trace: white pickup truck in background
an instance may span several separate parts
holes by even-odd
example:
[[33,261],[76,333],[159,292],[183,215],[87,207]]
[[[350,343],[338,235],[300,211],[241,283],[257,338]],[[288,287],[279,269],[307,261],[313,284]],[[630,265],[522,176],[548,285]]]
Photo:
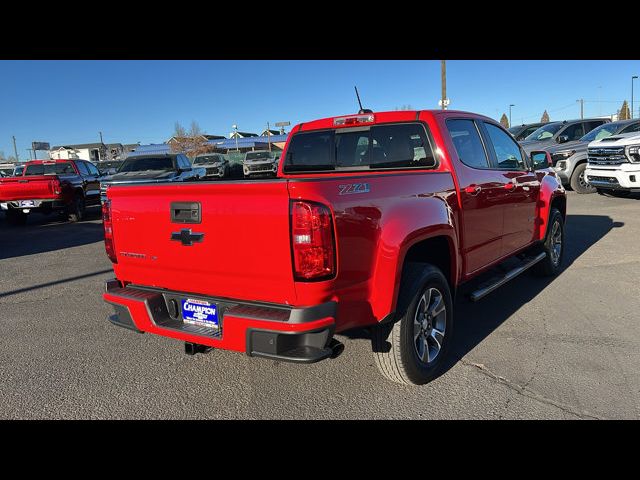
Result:
[[586,182],[596,188],[598,193],[625,194],[632,192],[640,192],[640,134],[636,133],[615,135],[591,142],[588,146],[588,163],[585,173]]

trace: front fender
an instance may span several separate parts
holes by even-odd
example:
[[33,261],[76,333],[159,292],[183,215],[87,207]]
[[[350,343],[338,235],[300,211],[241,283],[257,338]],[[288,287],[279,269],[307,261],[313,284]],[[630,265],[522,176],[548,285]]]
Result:
[[536,219],[536,227],[534,237],[535,240],[544,240],[550,214],[551,206],[556,199],[561,198],[565,201],[561,213],[566,217],[566,191],[556,174],[549,170],[544,170],[539,173],[541,182],[540,193],[538,197]]

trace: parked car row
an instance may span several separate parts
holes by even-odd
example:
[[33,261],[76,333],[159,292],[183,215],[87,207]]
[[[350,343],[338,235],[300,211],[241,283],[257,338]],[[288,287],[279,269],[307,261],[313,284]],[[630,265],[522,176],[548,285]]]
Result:
[[590,143],[609,138],[632,135],[640,131],[640,119],[626,120],[612,122],[608,119],[593,118],[585,119],[544,123],[523,139],[519,139],[518,133],[539,124],[522,125],[509,130],[528,153],[534,150],[546,151],[550,154],[553,168],[565,187],[569,188],[580,194],[594,193],[599,189],[614,190],[601,183],[596,187],[597,179],[594,184],[587,179],[586,172],[588,165],[588,147]]

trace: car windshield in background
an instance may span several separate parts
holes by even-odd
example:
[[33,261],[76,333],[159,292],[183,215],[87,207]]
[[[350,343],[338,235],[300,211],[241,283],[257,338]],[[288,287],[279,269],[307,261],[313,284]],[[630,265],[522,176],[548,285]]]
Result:
[[154,170],[152,171],[173,170],[174,168],[172,157],[146,157],[144,158],[132,158],[125,160],[118,172],[119,173],[130,172],[147,171]]
[[337,131],[330,130],[296,134],[292,138],[287,151],[284,172],[323,171],[341,169],[417,168],[432,168],[437,165],[423,127],[417,124],[391,124],[362,129]]
[[508,132],[509,132],[513,134],[519,133],[523,128],[522,126],[516,126],[512,127],[511,126],[508,130],[507,128]]
[[562,123],[551,123],[553,124],[548,124],[541,127],[536,130],[529,135],[523,140],[531,141],[529,140],[538,141],[548,139],[553,137],[554,134],[558,132],[563,125]]
[[74,174],[75,172],[71,163],[69,162],[61,162],[63,163],[47,164],[34,164],[26,166],[25,176],[43,175],[55,175]]
[[248,161],[264,160],[268,160],[273,159],[273,156],[271,152],[248,152],[246,155],[245,159]]
[[222,161],[222,160],[219,156],[215,155],[211,156],[202,156],[196,157],[194,161],[194,165],[199,165],[203,164],[216,163]]
[[608,123],[600,126],[591,131],[582,137],[579,141],[589,142],[602,139],[610,136],[614,134],[621,127],[612,123]]

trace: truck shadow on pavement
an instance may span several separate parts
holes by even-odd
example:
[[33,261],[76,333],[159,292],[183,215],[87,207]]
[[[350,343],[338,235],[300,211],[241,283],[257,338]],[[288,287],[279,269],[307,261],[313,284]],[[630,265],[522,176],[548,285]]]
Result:
[[[522,306],[531,300],[552,284],[557,277],[547,278],[533,276],[530,272],[525,272],[475,304],[466,298],[471,288],[464,286],[459,289],[454,306],[455,328],[453,342],[440,375],[444,374],[509,318]],[[566,242],[562,269],[559,276],[572,265],[574,261],[605,236],[614,228],[624,227],[624,222],[616,222],[608,216],[592,215],[567,215],[565,230]],[[357,329],[339,334],[352,339],[371,339],[367,329]]]
[[15,226],[9,225],[4,216],[0,214],[0,260],[64,249],[102,241],[104,237],[102,222],[91,221],[101,219],[100,209],[88,208],[84,220],[77,223],[71,223],[54,215],[50,216],[36,215],[29,218],[26,226]]

